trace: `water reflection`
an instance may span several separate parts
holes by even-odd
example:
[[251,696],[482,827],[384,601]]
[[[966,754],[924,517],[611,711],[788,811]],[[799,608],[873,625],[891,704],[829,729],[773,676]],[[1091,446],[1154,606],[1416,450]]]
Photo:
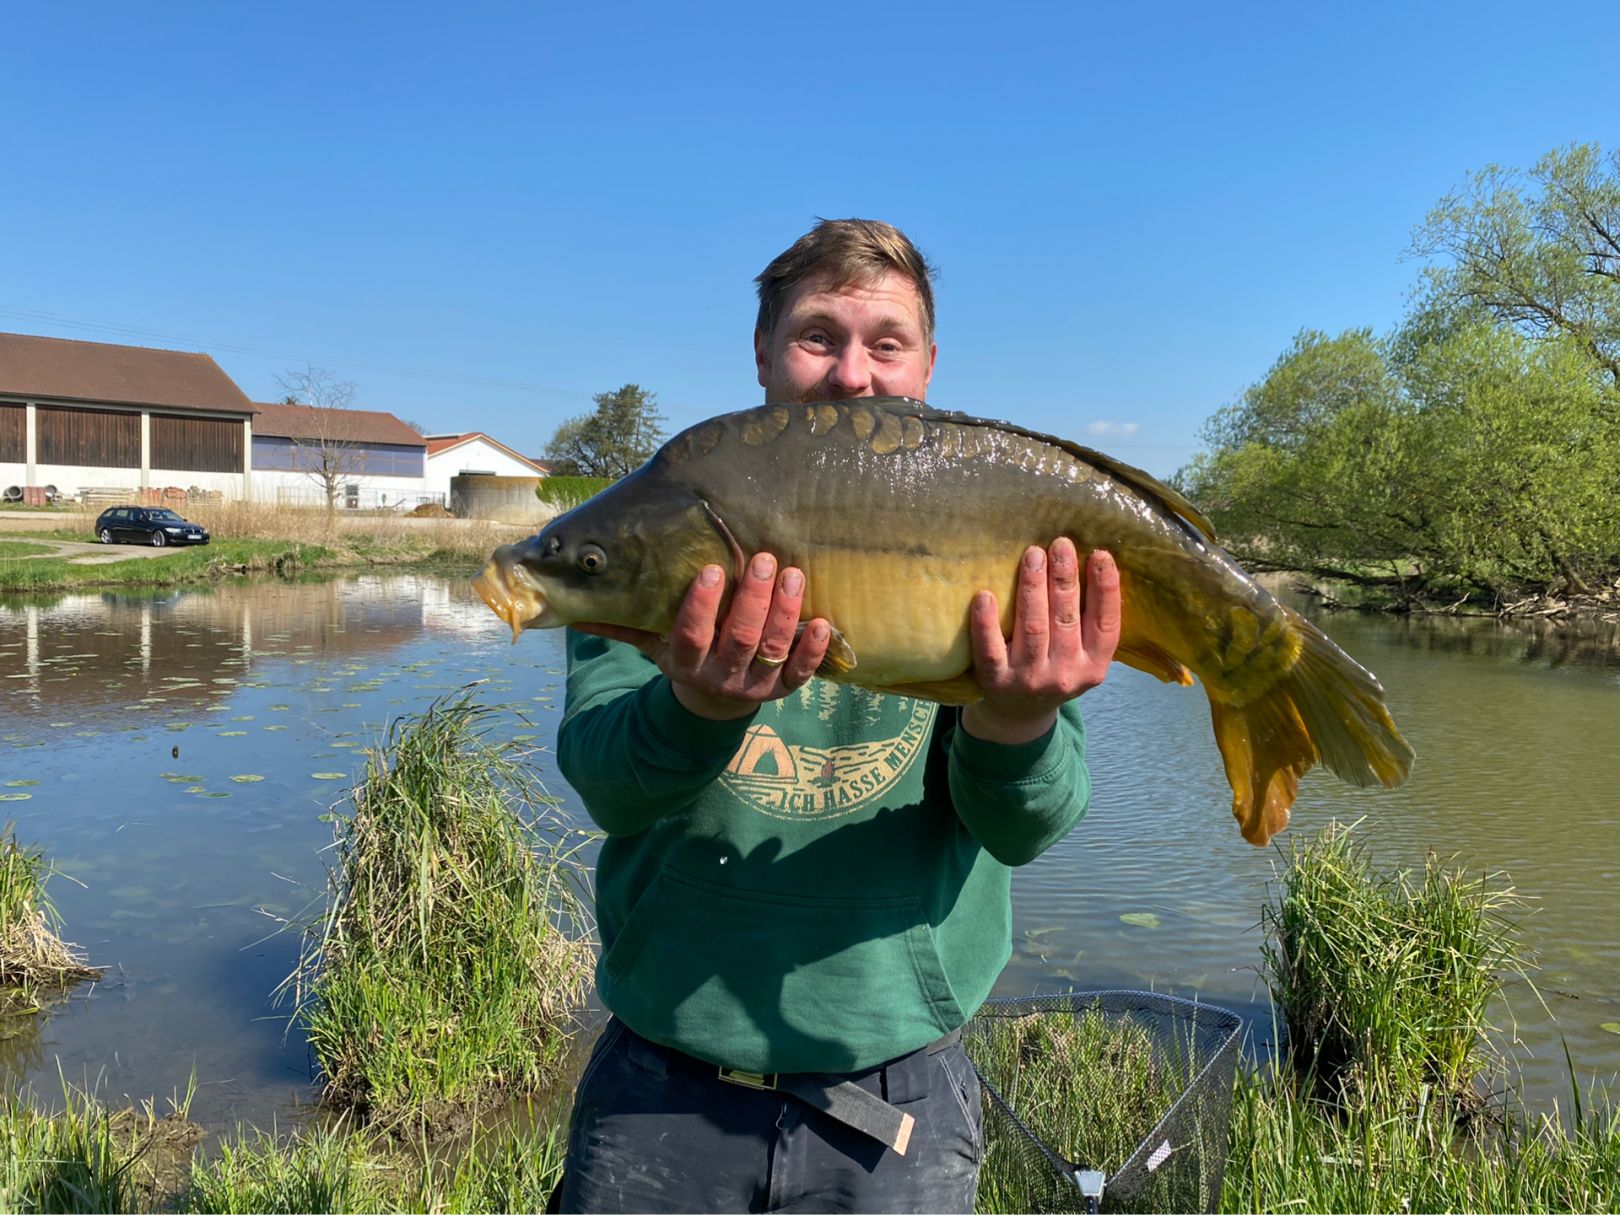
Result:
[[[356,774],[386,722],[476,678],[487,680],[486,699],[510,705],[508,729],[534,746],[542,778],[567,799],[548,762],[562,696],[560,636],[529,632],[518,646],[460,581],[381,575],[319,584],[256,583],[150,596],[85,595],[0,603],[0,671],[7,694],[0,724],[0,792],[23,840],[39,846],[85,886],[52,885],[72,937],[110,974],[0,1047],[0,1073],[54,1092],[58,1066],[71,1082],[97,1081],[110,1098],[164,1096],[198,1078],[197,1114],[212,1123],[294,1117],[310,1094],[308,1056],[267,997],[292,968],[298,942],[277,927],[320,903],[330,828],[320,818]],[[1539,1093],[1566,1092],[1561,1037],[1588,1074],[1611,1075],[1620,1064],[1620,1038],[1600,1027],[1620,1020],[1620,947],[1613,933],[1620,881],[1620,634],[1615,630],[1504,626],[1495,621],[1399,619],[1342,614],[1321,618],[1328,631],[1385,682],[1393,712],[1420,754],[1411,782],[1399,791],[1348,789],[1320,771],[1307,777],[1284,848],[1335,818],[1360,819],[1380,863],[1419,864],[1431,848],[1475,870],[1505,869],[1534,903],[1525,931],[1541,955],[1552,1018],[1521,987],[1512,1004]],[[1015,878],[1014,954],[997,994],[1119,984],[1198,994],[1268,1020],[1258,975],[1258,910],[1280,852],[1250,848],[1238,837],[1203,695],[1121,669],[1085,701],[1095,803],[1079,829]]]
[[[281,924],[319,907],[331,831],[320,818],[356,776],[387,721],[473,680],[487,680],[487,696],[543,719],[560,706],[560,654],[554,637],[514,650],[496,621],[457,582],[393,575],[311,584],[261,583],[151,596],[85,594],[9,604],[0,609],[0,668],[9,694],[0,728],[0,794],[22,840],[41,847],[77,884],[58,878],[50,886],[71,937],[111,971],[16,1039],[0,1042],[0,1072],[47,1095],[57,1090],[57,1064],[72,1083],[97,1085],[109,1098],[164,1096],[198,1078],[197,1115],[215,1123],[293,1115],[309,1093],[309,1058],[268,996],[293,967],[299,943]],[[542,734],[514,711],[505,717],[513,734]]]

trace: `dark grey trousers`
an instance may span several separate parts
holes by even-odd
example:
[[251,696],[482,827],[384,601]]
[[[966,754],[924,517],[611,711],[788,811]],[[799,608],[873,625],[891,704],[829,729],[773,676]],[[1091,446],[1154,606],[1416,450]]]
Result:
[[585,1069],[576,1094],[559,1209],[566,1212],[971,1212],[983,1147],[978,1080],[958,1041],[932,1052],[926,1048],[881,1066],[842,1076],[915,1117],[916,1126],[904,1157],[786,1093],[751,1089],[720,1080],[714,1067],[640,1038],[615,1018],[606,1027]]

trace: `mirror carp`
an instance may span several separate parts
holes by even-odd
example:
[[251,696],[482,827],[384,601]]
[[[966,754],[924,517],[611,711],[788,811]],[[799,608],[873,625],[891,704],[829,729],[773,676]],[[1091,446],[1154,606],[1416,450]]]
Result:
[[673,438],[641,468],[545,526],[536,537],[497,549],[473,586],[513,631],[595,621],[667,634],[688,587],[704,564],[717,563],[740,579],[746,556],[765,550],[806,573],[802,618],[824,617],[836,630],[821,677],[959,706],[980,698],[970,670],[969,606],[980,588],[994,591],[1010,634],[1018,567],[1024,548],[1071,536],[1081,556],[1103,547],[1115,556],[1123,590],[1119,660],[1173,684],[1203,683],[1243,837],[1260,846],[1285,827],[1301,778],[1318,760],[1351,785],[1400,785],[1415,756],[1388,713],[1380,683],[1315,626],[1256,583],[1216,542],[1210,523],[1182,495],[1143,472],[1075,443],[1006,423],[938,410],[905,398],[868,398],[811,404],[769,404],[701,422]]

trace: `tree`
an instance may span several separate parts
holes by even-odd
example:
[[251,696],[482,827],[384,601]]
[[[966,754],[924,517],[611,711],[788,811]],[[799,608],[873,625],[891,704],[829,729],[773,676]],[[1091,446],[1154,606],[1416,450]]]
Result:
[[546,458],[581,475],[617,479],[636,469],[656,452],[664,437],[662,416],[655,408],[655,395],[630,382],[615,391],[594,395],[595,411],[563,422],[556,430],[546,450]]
[[1620,151],[1604,156],[1596,144],[1582,144],[1547,153],[1527,174],[1493,164],[1474,176],[1468,186],[1440,201],[1414,236],[1413,250],[1421,256],[1447,258],[1450,264],[1428,271],[1436,296],[1483,309],[1496,320],[1532,337],[1563,335],[1573,340],[1605,371],[1612,385],[1620,385]]
[[328,514],[334,514],[343,484],[364,470],[365,450],[356,437],[351,408],[357,387],[352,381],[338,380],[332,372],[310,366],[302,370],[291,370],[276,379],[285,394],[281,403],[299,408],[293,427],[294,466],[323,488]]

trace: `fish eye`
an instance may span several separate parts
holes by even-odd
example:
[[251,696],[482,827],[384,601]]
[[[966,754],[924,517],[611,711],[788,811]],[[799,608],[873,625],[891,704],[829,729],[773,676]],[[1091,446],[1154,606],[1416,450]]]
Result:
[[601,572],[607,564],[607,555],[601,547],[592,543],[588,543],[581,546],[578,558],[578,564],[580,569],[589,574],[596,574]]

